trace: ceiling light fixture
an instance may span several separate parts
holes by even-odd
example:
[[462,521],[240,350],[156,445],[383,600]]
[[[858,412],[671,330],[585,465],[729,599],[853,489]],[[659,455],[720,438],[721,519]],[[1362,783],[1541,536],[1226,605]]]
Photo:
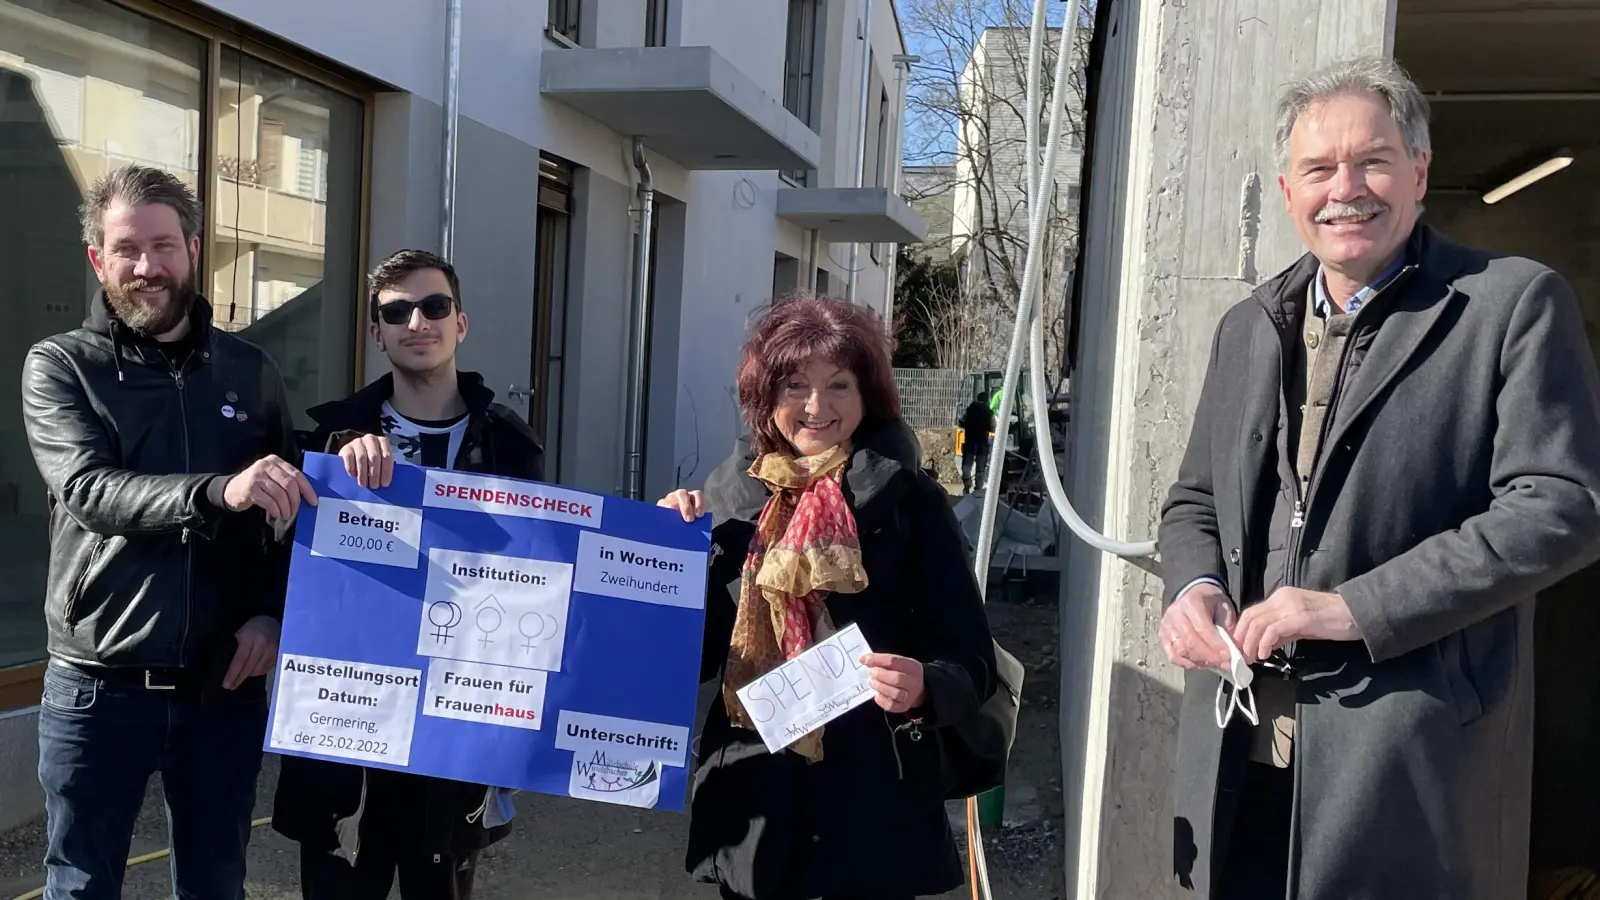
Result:
[[1570,151],[1564,149],[1559,151],[1550,159],[1482,195],[1483,202],[1492,205],[1521,190],[1571,165],[1575,158]]

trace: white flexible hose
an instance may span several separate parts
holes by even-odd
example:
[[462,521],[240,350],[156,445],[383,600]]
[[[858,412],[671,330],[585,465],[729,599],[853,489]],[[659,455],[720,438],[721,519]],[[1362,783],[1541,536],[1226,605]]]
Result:
[[1041,476],[1054,506],[1073,533],[1094,549],[1122,558],[1154,558],[1157,549],[1155,541],[1131,542],[1114,539],[1100,533],[1082,519],[1067,497],[1056,466],[1055,453],[1049,427],[1047,403],[1043,398],[1046,388],[1044,372],[1043,311],[1036,307],[1032,323],[1029,373],[1035,429],[1040,438],[1038,444]]
[[[1124,558],[1154,557],[1157,548],[1153,541],[1131,542],[1109,538],[1088,525],[1071,505],[1057,471],[1043,373],[1043,305],[1035,303],[1042,252],[1044,226],[1057,175],[1056,164],[1062,138],[1068,62],[1073,56],[1079,13],[1078,0],[1069,0],[1057,61],[1044,164],[1036,168],[1032,154],[1027,157],[1030,174],[1036,173],[1028,185],[1029,224],[1028,247],[1018,305],[1018,315],[1006,362],[999,406],[1008,421],[1018,380],[1023,345],[1030,332],[1030,393],[1042,477],[1053,505],[1072,532],[1095,549]],[[988,462],[975,566],[980,588],[986,592],[989,563],[994,541],[993,534],[1005,461],[1005,450],[1009,421],[997,422]],[[1044,0],[1035,0],[1027,78],[1029,111],[1037,109],[1037,78],[1044,41]],[[1025,131],[1034,132],[1032,121],[1025,123]]]
[[[1154,556],[1156,549],[1154,541],[1130,542],[1108,538],[1089,526],[1077,512],[1066,495],[1058,473],[1049,422],[1044,370],[1043,330],[1044,310],[1036,298],[1032,317],[1029,368],[1029,391],[1034,399],[1032,406],[1036,434],[1045,436],[1040,447],[1041,474],[1053,504],[1073,532],[1095,549],[1120,557],[1137,558]],[[1046,3],[1035,2],[1027,74],[1027,147],[1036,147],[1039,106],[1037,83],[1046,30]],[[1042,201],[1039,186],[1039,162],[1036,152],[1029,152],[1027,159],[1027,200],[1030,210]],[[1060,114],[1066,105],[1062,101],[1052,109],[1052,118]],[[1072,1],[1067,14],[1075,18],[1078,4]],[[1073,52],[1070,46],[1061,52]]]
[[[1043,304],[1037,302],[1044,225],[1056,179],[1056,164],[1062,138],[1068,64],[1074,55],[1079,12],[1079,0],[1068,0],[1052,90],[1052,106],[1043,165],[1037,159],[1038,81],[1046,27],[1046,0],[1034,0],[1026,83],[1027,200],[1029,216],[1028,247],[1012,339],[1006,361],[998,408],[1000,415],[991,444],[985,480],[975,570],[980,592],[986,599],[994,525],[998,510],[1000,482],[1003,476],[1012,397],[1017,385],[1024,339],[1028,341],[1031,402],[1041,474],[1052,504],[1073,533],[1094,549],[1123,558],[1154,558],[1157,549],[1154,541],[1126,542],[1105,536],[1086,523],[1072,505],[1059,478],[1048,414],[1044,371]],[[981,900],[993,900],[979,821],[975,811],[976,798],[969,798],[970,846],[977,873],[977,888]]]
[[[1030,203],[1029,230],[1024,272],[1017,305],[1017,318],[1005,365],[996,425],[989,455],[974,572],[981,592],[986,595],[990,555],[992,551],[994,522],[997,513],[1000,485],[1005,467],[1005,455],[1013,397],[1017,387],[1022,357],[1040,274],[1044,227],[1049,204],[1043,200],[1053,191],[1061,140],[1066,77],[1077,24],[1077,3],[1073,0],[1062,28],[1062,50],[1058,54],[1052,97],[1052,112],[1042,170],[1038,181],[1037,202]],[[1030,58],[1029,69],[1037,67],[1038,61]],[[1038,5],[1048,0],[1034,0]]]
[[1037,202],[1038,179],[1039,175],[1038,132],[1040,109],[1038,86],[1040,67],[1038,61],[1042,55],[1047,25],[1047,5],[1037,1],[1034,6],[1030,34],[1030,42],[1026,80],[1026,105],[1025,136],[1027,151],[1026,158],[1026,202],[1030,211]]

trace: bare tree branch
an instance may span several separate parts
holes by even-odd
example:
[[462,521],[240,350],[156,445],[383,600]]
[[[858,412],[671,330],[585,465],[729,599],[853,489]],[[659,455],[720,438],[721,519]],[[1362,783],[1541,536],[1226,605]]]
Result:
[[[910,76],[907,93],[906,150],[908,163],[951,167],[948,185],[955,211],[953,244],[965,270],[960,294],[939,319],[940,340],[949,343],[948,358],[979,368],[998,366],[1009,340],[1009,329],[995,325],[1015,316],[1028,249],[1027,181],[1028,153],[1042,158],[1042,146],[1027,147],[1025,98],[1032,0],[899,0],[909,46],[922,58]],[[1056,190],[1049,196],[1041,255],[1047,364],[1051,373],[1059,371],[1065,348],[1068,294],[1078,238],[1078,211],[1084,100],[1082,68],[1091,35],[1094,1],[1083,2],[1063,108],[1063,148],[1058,158]],[[1043,142],[1054,103],[1052,82],[1064,8],[1052,8],[1039,78],[1041,111],[1037,137]],[[924,181],[922,197],[941,191],[940,179]],[[986,345],[974,349],[961,342],[981,339]]]

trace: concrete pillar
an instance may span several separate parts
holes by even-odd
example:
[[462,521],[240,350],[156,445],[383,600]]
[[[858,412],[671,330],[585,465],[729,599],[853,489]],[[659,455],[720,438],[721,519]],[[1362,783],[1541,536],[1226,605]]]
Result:
[[[1123,539],[1150,538],[1185,445],[1215,325],[1224,311],[1303,252],[1283,209],[1274,164],[1275,97],[1285,81],[1341,57],[1388,50],[1393,0],[1237,0],[1223,4],[1124,0],[1103,4],[1099,40],[1105,42],[1086,215],[1079,368],[1073,375],[1071,498],[1088,519]],[[1167,663],[1155,636],[1161,611],[1159,572],[1116,561],[1074,543],[1063,583],[1061,622],[1063,787],[1066,816],[1065,896],[1138,899],[1184,896],[1173,886],[1171,784],[1181,671]]]

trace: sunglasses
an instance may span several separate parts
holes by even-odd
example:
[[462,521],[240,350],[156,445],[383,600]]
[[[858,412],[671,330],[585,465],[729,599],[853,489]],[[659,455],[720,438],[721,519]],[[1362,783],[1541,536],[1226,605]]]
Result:
[[410,322],[414,310],[420,309],[424,318],[430,320],[439,320],[449,316],[454,306],[454,300],[447,295],[434,294],[417,301],[400,299],[386,302],[378,305],[376,310],[378,318],[389,325],[402,325]]

